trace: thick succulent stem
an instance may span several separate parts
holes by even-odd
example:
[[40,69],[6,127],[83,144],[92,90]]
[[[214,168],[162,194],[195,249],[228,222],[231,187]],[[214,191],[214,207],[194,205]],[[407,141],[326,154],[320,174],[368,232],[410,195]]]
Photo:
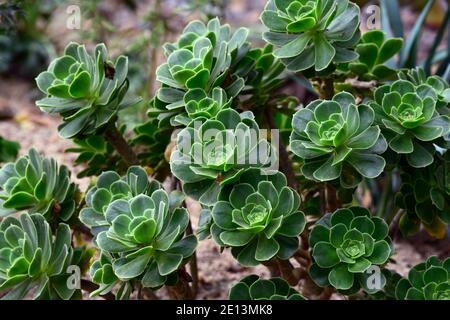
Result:
[[192,299],[194,298],[193,293],[188,280],[186,277],[187,273],[183,270],[179,270],[178,275],[178,280],[176,284],[172,286],[167,286],[167,291],[171,299],[178,300],[187,300]]
[[111,123],[107,128],[104,134],[106,139],[115,149],[123,158],[129,166],[135,165],[139,165],[139,161],[137,156],[133,150],[129,145],[117,128],[115,123]]
[[271,277],[281,277],[281,274],[278,265],[275,261],[268,261],[261,263],[266,267],[267,267],[271,275]]
[[159,298],[152,290],[145,288],[143,288],[142,291],[143,297],[147,300],[159,300]]
[[[87,280],[83,279],[81,279],[81,289],[84,291],[91,293],[96,290],[98,289],[98,285],[95,284]],[[110,291],[109,293],[99,296],[106,300],[115,300],[115,296]]]
[[386,172],[386,176],[385,176],[383,189],[379,205],[378,204],[377,216],[381,217],[385,219],[386,219],[389,224],[389,222],[386,218],[387,212],[386,212],[389,205],[390,199],[392,196],[392,183],[393,173],[391,172]]
[[322,78],[321,80],[319,89],[320,99],[327,100],[331,100],[333,97],[335,92],[334,89],[334,82],[333,78],[329,77],[325,77],[327,78]]
[[[286,175],[287,181],[289,186],[295,190],[298,190],[298,185],[291,161],[285,145],[281,136],[279,139],[279,156],[280,170]],[[271,130],[272,129],[277,129],[277,128],[271,106],[266,106],[265,112],[266,120]]]
[[333,212],[338,209],[342,207],[337,197],[337,191],[334,187],[329,184],[326,184],[325,188],[326,200],[326,207],[328,212]]
[[276,261],[278,265],[281,275],[291,286],[293,286],[297,285],[300,279],[299,275],[295,272],[294,268],[290,262],[288,261],[290,260],[285,260],[277,259]]
[[[190,272],[192,279],[192,292],[194,298],[197,295],[198,289],[198,269],[197,256],[195,250],[189,262],[190,268]],[[186,234],[189,235],[193,234],[192,222],[189,220],[188,228],[187,229]]]

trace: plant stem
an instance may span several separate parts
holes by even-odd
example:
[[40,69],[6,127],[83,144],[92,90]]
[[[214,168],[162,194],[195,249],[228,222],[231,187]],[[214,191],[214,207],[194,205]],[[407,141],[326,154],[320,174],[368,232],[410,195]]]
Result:
[[[298,185],[291,161],[285,145],[281,137],[279,137],[279,155],[280,169],[286,176],[288,184],[290,187],[297,191],[298,189]],[[265,112],[266,120],[271,130],[272,129],[277,129],[277,128],[271,106],[266,106]]]
[[[97,290],[99,286],[85,279],[81,279],[81,289],[84,291],[91,293],[96,290]],[[99,296],[106,300],[115,300],[115,295],[110,292],[104,295],[101,295]]]
[[145,288],[142,289],[144,298],[148,300],[159,300],[159,298],[152,290]]
[[137,156],[133,150],[129,145],[117,128],[114,122],[109,125],[104,133],[106,139],[115,149],[123,158],[129,166],[140,164]]
[[294,272],[294,269],[291,263],[287,260],[276,259],[276,262],[280,271],[282,277],[292,286],[293,286],[297,285],[300,279],[299,278]]
[[268,268],[268,269],[270,273],[272,278],[277,277],[281,277],[281,274],[278,266],[276,262],[274,261],[265,261],[267,262],[262,262],[263,265]]
[[385,218],[386,216],[386,210],[389,204],[389,202],[392,192],[392,181],[393,175],[392,171],[387,171],[386,174],[384,181],[384,186],[380,200],[378,207],[377,214],[378,217]]
[[334,82],[333,78],[329,77],[321,78],[319,90],[320,98],[321,99],[326,100],[330,100],[333,98],[334,94]]
[[186,272],[184,269],[180,269],[179,271],[178,269],[178,279],[177,283],[173,286],[166,286],[169,295],[172,299],[179,300],[184,300],[193,299],[193,295],[192,290],[189,284],[189,282],[186,278]]
[[[398,210],[390,223],[389,228],[389,236],[390,236],[392,240],[394,240],[396,236],[399,229],[399,225],[400,219],[402,216],[404,210],[403,209],[399,209],[401,210]],[[387,223],[389,223],[388,220]]]
[[[198,267],[196,251],[195,250],[190,260],[190,272],[192,279],[192,293],[193,297],[196,297],[198,290]],[[191,235],[193,234],[193,230],[191,221],[189,218],[189,223],[186,232],[187,235]]]

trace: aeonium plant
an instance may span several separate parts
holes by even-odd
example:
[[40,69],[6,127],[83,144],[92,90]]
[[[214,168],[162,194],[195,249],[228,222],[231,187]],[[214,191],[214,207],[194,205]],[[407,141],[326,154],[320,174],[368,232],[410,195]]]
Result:
[[241,114],[234,110],[228,109],[218,113],[215,119],[203,120],[199,119],[193,122],[179,133],[177,139],[177,148],[172,154],[170,163],[172,174],[183,182],[183,189],[186,194],[205,205],[211,206],[217,202],[218,196],[224,186],[234,183],[248,169],[258,167],[270,167],[273,163],[274,151],[271,144],[264,137],[251,113]]
[[19,211],[26,210],[31,213],[40,213],[51,223],[57,223],[62,221],[67,222],[71,220],[76,209],[77,201],[78,188],[75,184],[70,182],[70,172],[66,166],[59,166],[54,159],[41,157],[35,149],[30,149],[27,155],[20,158],[15,162],[5,164],[0,170],[0,216],[8,215]]
[[211,234],[216,243],[225,248],[230,247],[232,254],[242,266],[255,266],[262,262],[266,262],[276,258],[284,260],[289,259],[296,251],[299,243],[298,238],[305,226],[305,215],[299,211],[300,198],[296,191],[286,186],[286,178],[280,173],[265,175],[258,169],[248,171],[242,175],[238,183],[229,190],[223,190],[219,200],[214,206],[211,213],[213,223],[211,227]]
[[[138,175],[130,173],[126,180],[116,180],[111,172],[106,174],[99,181],[88,205],[93,205],[82,210],[80,218],[85,224],[96,229],[96,235],[95,242],[102,252],[102,256],[92,267],[91,273],[94,280],[99,283],[100,287],[94,294],[105,294],[111,291],[116,283],[137,280],[145,287],[159,289],[170,277],[173,286],[177,281],[176,271],[192,256],[198,242],[194,235],[184,236],[189,222],[189,216],[186,209],[177,207],[182,199],[176,191],[172,196],[161,188],[148,189],[146,185],[147,179],[138,180]],[[134,166],[133,171],[146,174],[144,170]],[[121,189],[120,193],[115,193],[117,188]]]
[[295,72],[313,68],[317,71],[321,71],[327,68],[333,63],[345,63],[355,60],[359,55],[352,49],[359,40],[360,36],[359,28],[360,20],[360,10],[357,5],[347,0],[340,0],[336,1],[330,0],[317,1],[313,0],[269,0],[261,16],[261,21],[270,31],[263,34],[263,39],[279,48],[274,51],[275,57],[280,58],[288,69]]
[[[169,121],[172,126],[188,125],[193,108],[198,109],[201,100],[207,97],[214,99],[212,89],[221,87],[229,97],[235,97],[244,87],[244,81],[242,77],[234,73],[232,67],[242,59],[251,47],[247,42],[248,30],[240,27],[236,32],[232,32],[229,25],[221,25],[218,18],[209,21],[207,25],[199,21],[193,21],[186,27],[176,43],[167,43],[164,48],[167,63],[162,64],[157,71],[157,79],[162,85],[156,95],[150,115],[157,117],[162,126]],[[197,104],[195,108],[192,103]]]
[[[382,218],[372,217],[367,209],[359,207],[352,207],[347,209],[338,209],[335,213],[324,216],[312,229],[309,240],[313,262],[310,268],[309,273],[317,285],[324,287],[331,286],[337,289],[352,292],[356,292],[362,288],[368,292],[372,291],[366,280],[368,275],[366,271],[372,266],[383,266],[394,252],[388,234],[388,226]],[[386,279],[381,274],[384,284]]]
[[[423,69],[397,70],[391,60],[400,51],[403,39],[388,38],[380,31],[360,32],[361,13],[357,5],[348,0],[269,0],[260,18],[269,30],[263,34],[268,45],[252,48],[248,30],[223,24],[217,19],[190,22],[178,39],[163,46],[166,62],[148,72],[161,85],[148,102],[147,121],[139,121],[140,109],[121,110],[138,102],[129,95],[127,57],[109,58],[102,43],[90,53],[83,44],[72,43],[37,79],[38,88],[45,96],[36,103],[44,112],[61,114],[60,137],[72,139],[76,146],[67,151],[79,153],[73,164],[83,166],[78,177],[85,177],[88,187],[83,192],[71,181],[68,169],[32,150],[16,161],[17,147],[0,138],[0,294],[1,298],[71,299],[99,296],[105,299],[160,299],[167,295],[176,299],[194,298],[206,288],[198,269],[211,264],[197,262],[197,241],[209,238],[218,246],[218,252],[230,252],[242,269],[267,266],[271,277],[247,276],[230,289],[230,299],[270,300],[299,300],[305,297],[334,298],[336,293],[352,299],[449,299],[449,262],[431,258],[413,268],[406,279],[386,267],[395,263],[392,239],[417,233],[423,228],[436,239],[446,237],[450,199],[448,151],[450,147],[449,88],[444,64],[435,69],[435,63],[446,50],[435,55],[436,45],[445,33],[446,18]],[[428,2],[401,54],[400,65],[414,65],[421,24],[433,1]],[[68,286],[71,267],[80,267],[80,290]],[[395,12],[383,15],[392,28]],[[171,23],[158,23],[164,31]],[[158,46],[151,56],[158,57]]]
[[343,92],[336,95],[331,101],[325,100],[317,100],[300,110],[294,115],[292,124],[293,128],[290,145],[292,152],[305,161],[301,169],[304,176],[311,180],[330,181],[340,178],[341,186],[351,188],[360,183],[363,177],[368,178],[376,178],[383,172],[386,162],[380,155],[386,151],[387,145],[379,127],[374,124],[375,115],[373,110],[365,105],[357,106],[354,98],[351,94]]
[[11,216],[4,219],[0,224],[0,290],[12,288],[3,299],[23,299],[31,290],[34,299],[70,299],[74,294],[76,290],[67,287],[67,280],[70,274],[66,273],[67,267],[72,264],[74,254],[71,244],[71,232],[69,226],[65,224],[59,224],[54,240],[49,225],[42,215],[24,213],[18,218]]
[[433,161],[433,156],[436,150],[433,143],[445,136],[450,132],[450,117],[440,114],[436,107],[438,98],[435,90],[429,84],[423,84],[416,86],[409,81],[403,80],[399,80],[391,84],[384,85],[375,91],[375,101],[370,104],[375,112],[376,123],[379,124],[391,150],[401,155],[405,155],[408,164],[415,168],[421,168],[429,166]]
[[406,278],[404,278],[398,282],[395,293],[398,300],[450,300],[450,257],[442,261],[434,256],[429,258],[425,261],[413,267]]
[[58,113],[63,117],[63,122],[58,129],[62,138],[69,138],[93,134],[114,120],[120,110],[138,103],[139,99],[127,96],[128,84],[127,76],[128,72],[128,59],[121,55],[114,64],[108,59],[107,50],[104,44],[96,45],[93,56],[89,54],[84,46],[77,43],[71,43],[65,48],[64,55],[53,61],[47,71],[42,72],[36,79],[37,86],[46,96],[35,104],[43,111],[49,113]]
[[362,34],[360,41],[356,47],[356,51],[359,55],[358,59],[347,64],[339,66],[340,69],[347,70],[358,76],[358,78],[365,81],[376,80],[387,80],[396,78],[397,72],[395,69],[391,68],[386,65],[388,61],[401,51],[403,44],[403,39],[399,38],[386,38],[384,32],[379,30],[372,30]]

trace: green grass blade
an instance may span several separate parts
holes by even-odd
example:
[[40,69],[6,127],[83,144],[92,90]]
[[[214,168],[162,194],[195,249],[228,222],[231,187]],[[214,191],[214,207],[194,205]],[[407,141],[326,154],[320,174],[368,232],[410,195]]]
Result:
[[406,41],[402,52],[400,65],[405,68],[412,67],[416,66],[417,54],[417,45],[420,39],[421,33],[422,33],[422,29],[428,15],[428,14],[435,2],[435,0],[429,0],[423,10],[419,16],[408,37]]

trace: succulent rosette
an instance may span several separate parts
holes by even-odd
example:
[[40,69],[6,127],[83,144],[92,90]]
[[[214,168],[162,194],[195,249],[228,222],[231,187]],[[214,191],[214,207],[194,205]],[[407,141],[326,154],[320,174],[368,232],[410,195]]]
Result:
[[309,242],[312,252],[313,263],[310,268],[309,273],[316,284],[323,287],[332,285],[335,289],[356,291],[363,287],[366,291],[370,291],[366,283],[366,272],[372,266],[381,266],[385,264],[393,253],[390,240],[388,236],[388,226],[382,218],[372,217],[367,209],[359,207],[353,207],[346,209],[338,209],[335,213],[324,216],[313,228],[310,235]]
[[[95,229],[96,236],[95,241],[103,253],[99,261],[93,264],[91,271],[94,281],[99,283],[100,287],[95,294],[104,294],[111,291],[118,279],[124,282],[134,279],[139,279],[144,287],[159,288],[188,260],[195,250],[197,243],[196,237],[192,235],[185,237],[184,234],[189,222],[189,216],[187,210],[183,208],[176,208],[183,199],[177,191],[170,195],[162,189],[148,183],[147,176],[143,179],[144,170],[134,166],[126,178],[126,182],[122,179],[117,180],[112,174],[100,176],[87,208],[83,209],[80,215],[81,222]],[[119,188],[121,192],[115,192]]]
[[402,50],[403,43],[403,39],[399,38],[390,38],[386,39],[384,32],[377,30],[372,30],[363,34],[355,50],[359,54],[359,58],[357,60],[342,66],[344,70],[348,70],[359,77],[362,81],[379,80],[384,80],[396,78],[397,71],[387,66],[386,63]]
[[149,181],[147,172],[141,167],[133,166],[128,169],[126,174],[122,177],[117,173],[113,171],[103,172],[97,179],[95,186],[89,190],[86,196],[86,201],[87,207],[82,209],[80,213],[80,220],[85,224],[91,227],[93,233],[97,234],[110,224],[106,219],[106,211],[111,202],[119,199],[128,200],[141,194],[149,195],[161,188],[160,184],[156,181]]
[[410,271],[407,278],[400,280],[396,288],[396,296],[398,300],[450,300],[450,257],[442,261],[434,256],[429,258],[424,262],[413,267]]
[[62,221],[66,222],[70,220],[75,212],[76,204],[75,200],[78,189],[76,185],[70,182],[70,172],[66,166],[59,166],[55,160],[50,158],[45,158],[38,154],[36,150],[30,149],[28,155],[19,158],[16,162],[5,164],[0,170],[0,216],[4,216],[22,210],[27,210],[31,213],[41,213],[50,223]]
[[266,280],[255,275],[251,275],[242,279],[231,288],[229,294],[229,299],[232,300],[306,300],[282,278],[273,278]]
[[387,148],[387,144],[378,126],[373,123],[375,118],[374,111],[366,105],[356,105],[354,97],[344,92],[334,96],[333,100],[317,100],[297,112],[294,116],[292,124],[293,128],[290,145],[292,152],[304,160],[302,172],[308,179],[322,181],[331,181],[339,178],[343,187],[354,187],[361,181],[362,177],[375,178],[381,174],[385,166],[385,160],[380,156]]
[[424,84],[427,84],[432,87],[436,94],[438,99],[437,103],[437,107],[446,114],[449,114],[448,108],[444,108],[450,104],[450,87],[447,81],[440,77],[435,75],[427,77],[427,76],[423,68],[418,67],[414,69],[406,70],[402,71],[398,74],[400,79],[409,81],[413,83],[417,86]]
[[71,42],[65,49],[64,55],[53,61],[47,71],[42,72],[36,79],[38,88],[48,96],[35,103],[43,111],[49,113],[59,113],[63,118],[63,122],[58,128],[60,135],[64,138],[69,138],[90,135],[96,132],[112,121],[120,110],[138,103],[140,99],[132,98],[126,95],[129,86],[127,78],[128,70],[128,59],[124,56],[120,56],[114,64],[108,60],[107,51],[104,44],[97,45],[93,56],[86,51],[86,46]]
[[32,299],[70,299],[77,290],[68,288],[67,281],[70,274],[66,274],[67,267],[72,264],[73,252],[71,245],[71,235],[70,228],[65,224],[59,224],[54,239],[49,225],[42,215],[24,213],[18,218],[11,216],[1,221],[0,226],[0,290],[12,288],[2,299],[21,300],[32,290]]
[[375,101],[371,103],[371,107],[375,110],[376,121],[381,127],[384,135],[388,142],[390,149],[399,154],[405,155],[409,165],[416,168],[421,168],[429,166],[433,161],[433,156],[435,153],[435,148],[433,142],[442,137],[446,136],[450,131],[450,118],[444,115],[440,115],[436,107],[438,98],[436,92],[430,85],[424,84],[416,86],[410,81],[403,80],[399,80],[393,83],[385,85],[379,88],[375,92]]
[[289,70],[297,72],[314,67],[315,71],[322,71],[334,63],[346,63],[354,60],[359,56],[352,49],[358,43],[360,36],[359,28],[360,22],[360,10],[357,5],[347,0],[269,0],[261,16],[262,23],[270,30],[262,35],[264,39],[278,48],[274,52],[275,57],[280,58]]
[[231,253],[242,266],[255,266],[263,262],[276,258],[285,260],[290,258],[298,248],[298,236],[303,232],[305,225],[305,215],[299,211],[300,197],[294,190],[286,186],[286,177],[280,173],[265,176],[261,174],[260,170],[251,170],[242,175],[238,183],[234,185],[229,193],[224,191],[221,196],[221,200],[214,205],[211,213],[213,221],[211,232],[213,239],[222,247],[231,247]]
[[257,167],[267,167],[273,164],[274,151],[271,145],[262,135],[252,114],[247,113],[239,114],[236,110],[229,109],[219,112],[214,120],[194,121],[178,134],[177,148],[171,155],[171,172],[184,183],[183,188],[185,193],[205,205],[213,205],[223,187],[237,181],[240,175],[250,168]]
[[[222,88],[230,99],[234,97],[244,88],[244,79],[233,73],[232,68],[243,58],[250,48],[250,44],[247,42],[248,30],[242,27],[233,33],[229,25],[221,25],[218,18],[209,21],[207,25],[199,21],[194,21],[188,24],[177,42],[172,44],[168,43],[164,47],[167,62],[157,69],[157,80],[163,85],[158,91],[152,107],[149,113],[150,117],[157,117],[163,127],[168,122],[174,126],[187,125],[190,121],[190,117],[195,115],[194,109],[206,109],[206,100],[198,107],[199,101],[207,97],[214,100],[213,88]],[[200,94],[203,98],[198,98]]]

